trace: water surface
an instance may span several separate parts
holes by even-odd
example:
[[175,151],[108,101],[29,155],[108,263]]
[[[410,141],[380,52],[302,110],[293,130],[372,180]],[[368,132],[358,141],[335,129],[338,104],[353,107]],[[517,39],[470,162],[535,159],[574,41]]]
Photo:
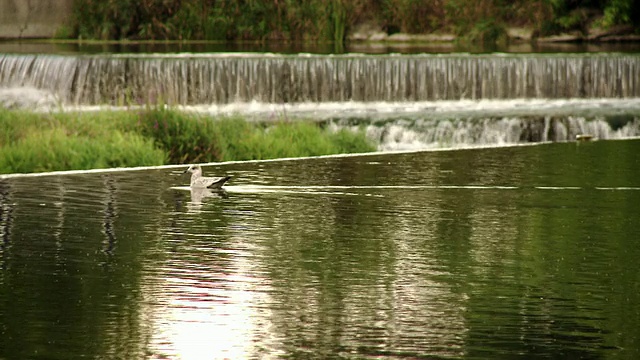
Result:
[[189,180],[176,168],[0,178],[0,358],[147,358],[151,359],[274,358],[471,358],[599,358],[634,359],[640,355],[640,280],[637,220],[640,216],[640,139],[449,151],[382,154],[279,161],[219,164],[205,167],[205,173],[234,175],[226,193],[191,192],[181,187]]
[[371,54],[400,53],[410,54],[421,53],[442,53],[461,52],[486,53],[495,51],[513,53],[532,53],[537,52],[554,53],[613,52],[640,53],[640,44],[636,42],[572,43],[513,43],[506,46],[488,46],[468,45],[449,43],[405,43],[399,42],[361,43],[351,42],[345,46],[332,44],[279,43],[271,41],[264,43],[245,42],[233,43],[199,41],[189,42],[146,41],[138,42],[133,41],[121,42],[84,42],[66,41],[57,42],[36,40],[12,40],[0,41],[0,52],[7,53],[93,54],[102,53],[114,54],[123,53],[175,53],[246,52],[297,53],[332,54],[353,52]]

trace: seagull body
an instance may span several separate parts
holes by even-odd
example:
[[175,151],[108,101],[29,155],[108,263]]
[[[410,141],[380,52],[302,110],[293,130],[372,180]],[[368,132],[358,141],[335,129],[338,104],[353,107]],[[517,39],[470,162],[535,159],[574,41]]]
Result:
[[227,182],[232,176],[216,177],[206,177],[202,176],[202,168],[198,165],[191,165],[184,173],[190,172],[191,174],[190,187],[192,188],[205,189],[203,188],[216,189],[220,189],[226,181]]

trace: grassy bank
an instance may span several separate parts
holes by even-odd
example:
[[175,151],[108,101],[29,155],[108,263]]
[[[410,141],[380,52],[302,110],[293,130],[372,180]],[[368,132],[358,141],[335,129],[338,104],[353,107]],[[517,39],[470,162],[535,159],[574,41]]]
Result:
[[264,159],[375,151],[375,147],[361,134],[346,131],[332,132],[312,122],[283,122],[269,125],[249,122],[237,117],[213,118],[172,110],[151,109],[140,112],[110,111],[94,113],[54,113],[46,114],[18,111],[0,110],[0,128],[5,130],[0,134],[0,173],[20,173],[64,170],[138,166],[240,160]]

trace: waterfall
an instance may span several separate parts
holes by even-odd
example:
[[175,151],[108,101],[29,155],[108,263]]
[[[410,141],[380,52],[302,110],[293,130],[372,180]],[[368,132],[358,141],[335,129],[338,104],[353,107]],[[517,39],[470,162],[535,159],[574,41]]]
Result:
[[88,110],[95,105],[132,107],[137,105],[156,104],[180,105],[187,109],[212,115],[238,112],[255,119],[301,118],[329,122],[333,128],[365,129],[369,137],[378,143],[380,150],[400,150],[514,144],[544,141],[569,141],[584,133],[599,139],[608,139],[640,136],[640,54],[516,54],[482,55],[460,54],[434,55],[360,55],[190,54],[168,55],[28,55],[0,54],[0,107],[40,107]]
[[483,146],[498,146],[540,142],[545,141],[575,141],[577,135],[588,134],[597,139],[619,139],[640,136],[640,117],[628,117],[621,123],[611,124],[611,120],[603,117],[591,118],[570,116],[562,117],[546,117],[455,118],[451,119],[422,119],[414,120],[398,119],[389,121],[369,122],[361,122],[345,119],[329,121],[329,127],[335,131],[342,129],[359,130],[364,129],[368,137],[377,144],[380,151],[410,150]]
[[0,88],[27,87],[49,92],[66,105],[122,105],[160,103],[187,105],[254,102],[269,103],[342,102],[406,102],[452,100],[478,100],[532,98],[540,99],[577,98],[627,98],[640,97],[640,56],[631,54],[570,54],[556,55],[534,54],[475,55],[461,54],[439,55],[262,55],[245,54],[194,55],[80,55],[76,56],[0,54]]

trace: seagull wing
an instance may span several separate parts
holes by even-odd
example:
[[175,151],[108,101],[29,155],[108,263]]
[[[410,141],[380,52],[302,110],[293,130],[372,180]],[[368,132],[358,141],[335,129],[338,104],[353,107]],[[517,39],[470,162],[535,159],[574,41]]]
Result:
[[203,177],[199,178],[197,182],[201,185],[198,186],[209,188],[219,188],[231,178],[231,176],[226,176],[222,177]]

